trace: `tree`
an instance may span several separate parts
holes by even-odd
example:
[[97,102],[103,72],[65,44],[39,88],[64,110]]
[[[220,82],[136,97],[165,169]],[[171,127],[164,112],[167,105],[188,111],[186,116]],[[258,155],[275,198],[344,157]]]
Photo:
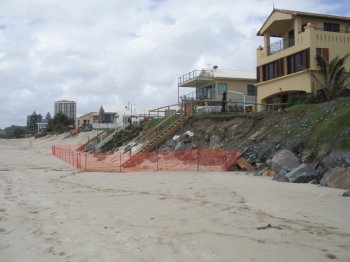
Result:
[[321,79],[317,77],[313,74],[314,79],[320,84],[328,101],[339,96],[343,93],[348,90],[347,88],[349,84],[349,72],[347,72],[345,67],[345,63],[350,54],[348,54],[341,58],[337,57],[334,58],[328,63],[324,57],[320,55],[316,55],[316,61],[320,68],[320,73]]
[[45,117],[46,120],[50,120],[52,118],[50,113],[48,112]]
[[74,120],[67,117],[64,113],[60,112],[61,113],[56,114],[54,118],[53,119],[49,119],[47,131],[56,132],[63,132],[67,130],[70,126],[74,125]]
[[34,110],[31,116],[30,114],[28,125],[27,125],[30,131],[31,130],[36,130],[37,126],[38,125],[36,124],[42,120],[42,116],[41,114],[37,114]]

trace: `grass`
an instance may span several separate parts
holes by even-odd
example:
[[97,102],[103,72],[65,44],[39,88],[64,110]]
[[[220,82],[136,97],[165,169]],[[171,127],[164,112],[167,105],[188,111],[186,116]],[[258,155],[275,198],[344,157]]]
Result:
[[[339,110],[334,114],[325,120],[320,122],[316,125],[314,127],[309,137],[309,144],[317,143],[319,141],[329,142],[333,142],[342,131],[350,127],[350,107],[346,107]],[[346,138],[348,139],[343,140],[335,145],[338,149],[346,150],[350,150],[350,139]]]
[[299,104],[292,106],[288,108],[289,113],[290,112],[293,112],[297,114],[304,114],[310,112],[312,112],[318,109],[319,107],[319,105],[317,104]]
[[[148,121],[147,124],[147,129],[152,128],[156,126],[163,121],[164,121],[165,118],[160,118],[156,119],[153,119]],[[162,125],[163,126],[169,126],[176,122],[177,121],[179,117],[178,115],[175,115],[171,117],[165,121]]]

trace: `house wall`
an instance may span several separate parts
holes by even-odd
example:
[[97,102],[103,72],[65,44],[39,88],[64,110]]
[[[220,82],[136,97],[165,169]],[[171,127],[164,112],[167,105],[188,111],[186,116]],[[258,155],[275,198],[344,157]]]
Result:
[[289,75],[259,84],[258,89],[258,99],[259,103],[265,103],[265,100],[273,95],[289,91],[304,91],[307,93],[313,93],[314,91],[311,75],[306,71],[302,71],[294,74]]
[[[307,93],[314,93],[317,91],[318,87],[317,83],[313,81],[311,74],[313,71],[318,70],[315,58],[317,48],[328,48],[329,60],[331,60],[337,56],[341,57],[349,53],[350,53],[350,33],[344,32],[350,28],[347,28],[349,23],[327,19],[323,20],[298,17],[294,20],[295,40],[295,45],[270,55],[267,54],[267,47],[257,49],[257,75],[259,80],[257,84],[258,94],[258,101],[263,103],[265,99],[273,95],[281,92],[280,88],[284,91],[304,91]],[[284,76],[263,82],[263,65],[276,61],[280,59],[284,59],[284,68],[287,68],[287,57],[303,50],[309,50],[309,69],[288,75],[285,69],[284,72]],[[340,32],[333,32],[323,31],[323,22],[340,23]],[[312,24],[307,25],[304,32],[300,32],[302,28],[302,25],[310,21]],[[350,70],[350,59],[348,59],[346,63],[347,70]],[[294,28],[290,28],[286,31],[286,35],[288,35],[288,31]],[[272,24],[271,20],[268,24]]]
[[99,122],[98,121],[98,113],[93,113],[95,114],[90,114],[80,117],[76,119],[76,125],[75,125],[77,128],[85,126],[84,125],[85,122],[85,125],[88,125]]
[[[245,94],[247,100],[255,101],[257,97],[253,96],[248,96],[248,93],[247,86],[251,84],[254,85],[256,84],[256,81],[250,80],[229,80],[219,79],[215,81],[216,88],[215,86],[216,100],[220,100],[222,99],[222,95],[218,93],[218,84],[221,83],[227,83],[227,89]],[[241,100],[243,99],[242,95],[229,92],[227,94],[227,100]]]

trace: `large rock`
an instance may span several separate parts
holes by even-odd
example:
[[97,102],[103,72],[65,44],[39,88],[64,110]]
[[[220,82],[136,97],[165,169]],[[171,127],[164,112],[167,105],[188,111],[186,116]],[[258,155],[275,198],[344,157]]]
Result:
[[349,197],[350,195],[350,190],[345,191],[342,195],[342,196],[347,197]]
[[336,167],[339,167],[350,166],[350,152],[334,151],[333,151],[325,157],[320,161],[321,166],[328,169]]
[[350,189],[350,169],[348,168],[334,168],[329,170],[328,170],[320,181],[320,184],[326,186],[343,189],[347,189],[346,190]]
[[299,177],[306,176],[316,176],[317,174],[315,170],[311,167],[308,165],[304,163],[302,163],[297,167],[292,170],[285,175],[289,182],[295,182]]
[[287,149],[282,149],[275,154],[272,160],[272,169],[278,174],[282,172],[280,171],[286,171],[287,173],[298,167],[300,164],[300,162],[297,157],[294,153]]
[[282,169],[281,169],[274,178],[276,180],[280,182],[289,182],[288,178],[286,177],[287,171],[286,171]]

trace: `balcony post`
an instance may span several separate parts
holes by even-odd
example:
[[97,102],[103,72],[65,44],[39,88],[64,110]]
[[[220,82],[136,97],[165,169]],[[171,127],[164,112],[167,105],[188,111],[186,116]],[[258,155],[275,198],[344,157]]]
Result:
[[264,47],[265,45],[264,51],[266,56],[270,54],[270,37],[269,33],[265,33],[264,36]]

